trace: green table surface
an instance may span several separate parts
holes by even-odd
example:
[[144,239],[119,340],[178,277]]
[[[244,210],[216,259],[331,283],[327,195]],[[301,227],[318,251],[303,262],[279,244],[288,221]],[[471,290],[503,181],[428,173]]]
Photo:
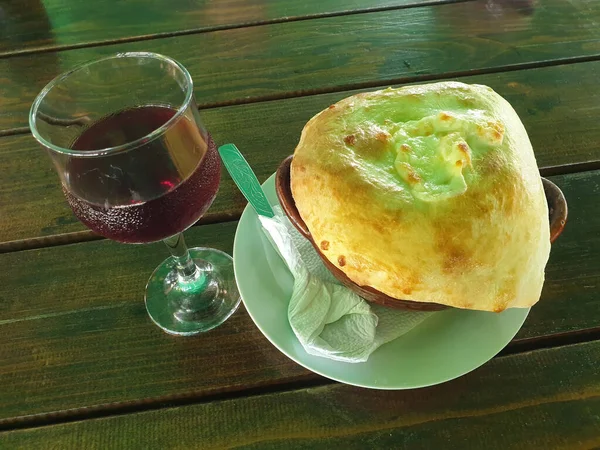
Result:
[[[238,448],[551,449],[600,447],[600,88],[600,2],[596,0],[209,0],[99,0],[91,3],[65,0],[0,0],[0,342],[0,449],[8,448]],[[489,85],[510,101],[519,114],[531,138],[541,172],[562,188],[569,202],[569,223],[552,250],[542,297],[515,338],[501,354],[476,371],[448,383],[415,391],[382,392],[341,385],[311,373],[279,353],[257,330],[243,307],[224,325],[198,338],[174,338],[163,333],[148,319],[143,302],[143,288],[151,271],[166,255],[162,245],[128,246],[108,241],[87,230],[70,212],[49,159],[36,144],[27,127],[27,113],[34,96],[51,78],[78,63],[104,55],[129,50],[155,51],[175,57],[191,70],[203,119],[218,143],[235,142],[263,182],[293,150],[303,126],[314,113],[353,93],[376,88],[451,79]],[[187,234],[188,243],[231,251],[237,222],[246,202],[225,174],[219,194],[210,211]]]

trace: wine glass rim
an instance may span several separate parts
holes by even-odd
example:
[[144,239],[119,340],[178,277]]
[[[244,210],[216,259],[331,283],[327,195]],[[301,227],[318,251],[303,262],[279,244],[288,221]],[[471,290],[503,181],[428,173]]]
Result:
[[[55,152],[71,156],[84,157],[92,157],[105,156],[129,150],[154,140],[164,134],[166,130],[184,114],[193,99],[193,81],[190,74],[182,64],[171,58],[154,52],[122,52],[86,62],[58,75],[45,86],[35,99],[30,110],[29,119],[30,129],[35,139],[45,147]],[[172,117],[159,127],[142,137],[127,143],[116,146],[90,150],[75,150],[56,145],[50,142],[41,135],[36,125],[36,116],[41,103],[53,87],[76,72],[98,63],[113,59],[130,57],[147,58],[161,60],[179,69],[186,79],[187,85],[184,100]]]

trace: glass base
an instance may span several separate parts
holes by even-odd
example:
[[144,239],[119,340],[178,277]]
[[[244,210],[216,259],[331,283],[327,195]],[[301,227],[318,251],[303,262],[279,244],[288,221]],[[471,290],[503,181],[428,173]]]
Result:
[[227,254],[216,249],[204,248],[191,248],[189,254],[199,268],[195,277],[184,279],[178,274],[175,259],[171,257],[162,262],[152,274],[146,287],[145,301],[147,310],[153,322],[169,334],[184,336],[194,335],[211,330],[221,324],[231,316],[239,306],[241,298],[236,285],[232,258]]

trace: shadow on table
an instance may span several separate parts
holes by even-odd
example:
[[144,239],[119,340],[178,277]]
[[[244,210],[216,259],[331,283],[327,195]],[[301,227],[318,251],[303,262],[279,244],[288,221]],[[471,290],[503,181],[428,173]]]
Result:
[[512,33],[525,30],[531,27],[538,3],[534,0],[477,0],[479,1],[454,4],[445,11],[444,18],[450,30],[459,30],[464,34],[464,30],[475,35],[482,35],[506,32]]
[[51,45],[54,41],[54,37],[52,31],[52,26],[42,0],[2,0],[0,3],[0,52],[3,52],[30,47],[31,45],[40,46]]

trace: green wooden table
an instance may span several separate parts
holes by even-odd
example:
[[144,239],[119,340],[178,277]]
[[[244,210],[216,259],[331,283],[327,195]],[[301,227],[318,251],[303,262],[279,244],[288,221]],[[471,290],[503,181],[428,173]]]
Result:
[[[6,448],[307,448],[539,449],[600,448],[600,0],[146,0],[77,2],[70,0],[3,0],[0,4],[0,446]],[[178,59],[192,72],[203,117],[217,142],[236,142],[263,182],[293,150],[304,123],[324,106],[361,90],[446,79],[488,84],[513,104],[529,132],[541,172],[560,186],[568,199],[571,217],[563,235],[553,247],[542,297],[513,342],[488,364],[455,381],[415,391],[380,392],[341,385],[310,373],[278,352],[259,332],[243,308],[221,327],[197,338],[177,338],[166,335],[150,322],[143,303],[144,282],[166,253],[162,245],[128,246],[107,241],[85,229],[68,209],[49,159],[37,146],[27,128],[27,114],[33,98],[51,78],[78,63],[123,50],[157,51]],[[210,212],[186,234],[189,244],[212,246],[231,253],[237,221],[246,203],[227,176]]]

